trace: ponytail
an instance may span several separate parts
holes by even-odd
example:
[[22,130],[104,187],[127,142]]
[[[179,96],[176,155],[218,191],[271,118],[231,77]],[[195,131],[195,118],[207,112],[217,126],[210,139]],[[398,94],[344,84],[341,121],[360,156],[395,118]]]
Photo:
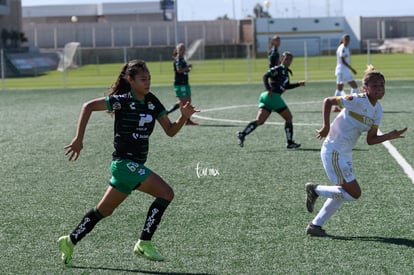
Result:
[[131,88],[129,83],[126,78],[127,78],[126,72],[128,67],[128,63],[126,63],[122,68],[122,69],[117,79],[108,90],[108,95],[121,94],[128,92],[130,89]]
[[374,77],[379,77],[383,79],[385,83],[385,78],[383,74],[379,71],[378,72],[372,64],[368,64],[363,77],[362,82],[363,86],[367,86],[369,81]]
[[125,64],[124,65],[115,83],[114,82],[110,88],[109,87],[108,94],[110,95],[119,94],[123,94],[128,93],[131,89],[131,87],[128,81],[128,76],[132,78],[133,78],[141,71],[150,73],[149,72],[149,70],[144,60],[140,60],[136,59],[138,60],[133,60]]

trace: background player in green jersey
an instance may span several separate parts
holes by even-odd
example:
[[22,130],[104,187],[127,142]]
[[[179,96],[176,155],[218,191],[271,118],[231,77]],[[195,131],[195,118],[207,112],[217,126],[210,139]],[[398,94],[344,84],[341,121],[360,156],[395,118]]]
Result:
[[95,99],[83,104],[77,126],[76,135],[69,145],[64,147],[70,160],[76,161],[83,147],[83,140],[87,124],[92,112],[107,110],[114,115],[114,145],[113,160],[111,164],[112,177],[105,193],[97,205],[85,214],[78,226],[68,235],[60,237],[58,242],[62,255],[63,262],[68,266],[72,266],[72,255],[74,247],[85,235],[89,233],[100,220],[111,215],[116,208],[124,201],[134,189],[152,195],[155,199],[148,211],[147,217],[139,239],[134,248],[136,254],[152,260],[160,260],[164,259],[152,245],[151,240],[165,210],[174,197],[174,193],[171,187],[158,175],[144,165],[147,158],[149,137],[154,129],[155,121],[159,123],[167,135],[172,137],[176,134],[196,110],[189,102],[180,105],[181,115],[175,122],[171,122],[167,115],[164,107],[155,95],[150,92],[151,77],[145,61],[139,60],[133,60],[123,66],[122,70],[117,80],[110,89],[108,96]]
[[[293,117],[288,107],[281,96],[287,89],[291,89],[305,85],[305,81],[300,81],[294,84],[291,84],[289,78],[289,73],[292,73],[289,69],[293,59],[293,55],[289,52],[285,52],[282,54],[281,65],[270,68],[264,75],[263,80],[266,91],[262,92],[259,98],[259,109],[255,120],[249,123],[244,130],[238,133],[238,138],[239,144],[242,148],[244,145],[245,137],[253,131],[259,126],[265,123],[265,122],[270,115],[272,111],[277,112],[285,121],[285,131],[287,139],[287,148],[292,149],[299,148],[301,145],[294,142],[293,137]],[[270,84],[268,83],[270,78]]]
[[278,35],[274,35],[271,39],[269,47],[268,56],[269,64],[269,68],[271,68],[280,64],[280,55],[278,50],[280,46],[281,42],[281,40],[279,36]]
[[[191,88],[189,84],[189,73],[192,69],[192,65],[187,63],[184,57],[185,53],[185,46],[182,42],[175,47],[173,54],[174,84],[174,88],[178,102],[171,106],[167,112],[170,113],[178,109],[179,107],[179,103],[191,102]],[[186,125],[199,125],[195,122],[189,118],[186,123]]]

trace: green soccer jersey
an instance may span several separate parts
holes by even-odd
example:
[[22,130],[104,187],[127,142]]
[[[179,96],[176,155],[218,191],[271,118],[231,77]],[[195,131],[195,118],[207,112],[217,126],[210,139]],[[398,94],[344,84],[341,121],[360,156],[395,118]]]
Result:
[[175,75],[174,80],[174,85],[188,85],[189,83],[189,75],[188,77],[189,72],[187,71],[180,73],[177,71],[180,69],[189,66],[184,58],[185,57],[178,56],[174,59],[173,64],[173,66]]
[[[300,84],[298,83],[292,84],[290,83],[289,74],[292,73],[289,68],[288,68],[284,66],[286,65],[282,64],[281,65],[273,67],[268,70],[263,77],[263,81],[266,91],[270,90],[274,93],[283,94],[286,90],[295,88],[300,86]],[[269,82],[269,78],[270,80],[270,85]]]
[[[272,92],[282,94],[285,90],[290,88],[290,83],[289,74],[288,67],[287,69],[284,65],[281,65],[270,68],[268,71],[268,75],[270,76],[270,84]],[[268,82],[266,81],[265,85]]]
[[269,68],[271,68],[275,66],[279,65],[280,56],[278,50],[278,48],[274,47],[273,47],[269,50],[268,54],[269,66]]
[[106,97],[107,107],[109,111],[114,111],[115,115],[114,128],[114,147],[113,158],[114,160],[125,159],[130,159],[140,164],[144,164],[147,158],[149,146],[149,138],[154,128],[156,119],[166,113],[165,108],[156,96],[152,93],[148,93],[143,100],[137,100],[132,92],[120,95],[111,95]]

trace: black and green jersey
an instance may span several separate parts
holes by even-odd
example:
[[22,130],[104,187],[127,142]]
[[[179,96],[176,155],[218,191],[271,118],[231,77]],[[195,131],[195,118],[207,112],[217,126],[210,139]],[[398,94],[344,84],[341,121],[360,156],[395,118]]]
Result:
[[156,119],[166,113],[165,108],[156,96],[152,93],[148,93],[143,100],[137,100],[132,92],[120,95],[112,95],[105,97],[108,111],[114,111],[115,115],[114,128],[114,147],[113,158],[114,160],[125,159],[130,159],[140,164],[144,164],[147,158],[149,146],[149,138],[154,128]]
[[178,56],[174,59],[173,63],[174,71],[175,72],[174,85],[185,85],[189,84],[188,75],[189,72],[188,71],[181,73],[180,73],[176,70],[178,70],[182,68],[188,67],[188,65],[184,58],[180,56]]
[[268,52],[269,68],[271,68],[275,66],[279,65],[280,56],[278,50],[278,48],[274,47],[272,47]]
[[[263,80],[266,90],[271,90],[272,92],[282,94],[285,90],[295,88],[299,86],[299,84],[292,84],[290,83],[289,74],[291,71],[282,64],[282,65],[277,66],[270,68],[267,72],[263,77]],[[268,80],[270,77],[270,86]]]

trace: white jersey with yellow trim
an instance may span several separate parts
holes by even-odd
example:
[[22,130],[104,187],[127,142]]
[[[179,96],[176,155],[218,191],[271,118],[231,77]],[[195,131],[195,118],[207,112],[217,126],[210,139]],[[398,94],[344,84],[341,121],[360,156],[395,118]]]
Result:
[[357,141],[363,132],[367,132],[372,128],[378,128],[382,118],[382,108],[379,102],[378,102],[373,106],[364,92],[357,95],[348,95],[337,97],[337,99],[339,106],[342,110],[332,122],[330,127],[330,131],[324,142],[324,146],[329,147],[330,149],[345,153],[350,153],[356,144]]

